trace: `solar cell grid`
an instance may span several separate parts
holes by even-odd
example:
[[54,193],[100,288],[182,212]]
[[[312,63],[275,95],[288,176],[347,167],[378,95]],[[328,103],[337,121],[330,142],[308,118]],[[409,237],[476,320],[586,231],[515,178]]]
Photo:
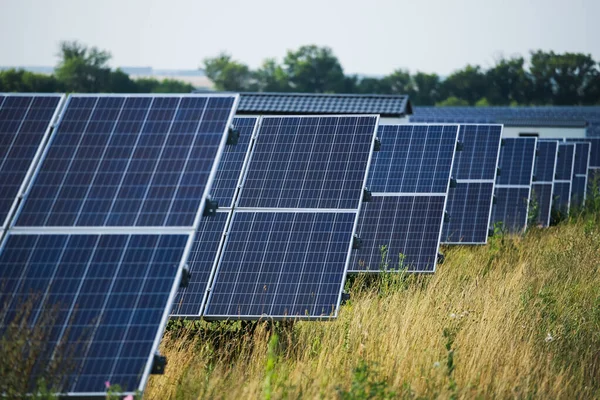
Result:
[[520,232],[526,228],[528,215],[530,190],[529,187],[500,187],[496,186],[495,191],[495,203],[492,209],[492,226],[500,222],[503,228],[509,232]]
[[0,227],[4,228],[8,226],[11,212],[16,205],[18,196],[23,193],[27,179],[35,162],[41,151],[40,146],[47,136],[64,100],[64,95],[56,94],[0,94]]
[[539,140],[537,144],[537,152],[534,165],[534,172],[535,182],[551,182],[554,180],[557,156],[558,152],[558,142],[550,141],[543,141]]
[[453,171],[453,177],[458,180],[494,180],[496,176],[496,171],[500,141],[502,132],[502,125],[477,125],[461,124],[459,134],[459,140],[462,144],[462,150],[457,152],[455,157]]
[[336,116],[334,117],[263,117],[259,133],[256,138],[238,201],[237,207],[254,208],[258,207],[294,209],[301,208],[344,209],[355,209],[361,201],[364,175],[371,155],[366,150],[372,147],[374,126],[377,122],[377,116],[360,116],[354,117]]
[[228,127],[237,98],[233,96],[170,95],[164,96],[124,95],[71,95],[26,199],[17,220],[18,226],[191,226],[201,206],[214,161],[225,142],[224,132]]
[[459,182],[455,185],[457,186],[448,190],[447,211],[450,220],[444,222],[443,227],[442,242],[449,244],[459,243],[466,244],[477,244],[486,243],[488,235],[494,189],[494,182]]
[[457,138],[457,125],[381,125],[378,132],[381,143],[381,150],[374,154],[367,185],[369,189],[375,193],[447,193],[449,171],[452,167]]
[[45,369],[55,367],[65,375],[55,389],[62,393],[74,393],[105,397],[105,381],[120,385],[125,393],[133,393],[144,388],[149,373],[150,363],[164,329],[170,303],[175,294],[181,273],[181,261],[189,240],[189,235],[113,235],[91,234],[70,235],[32,234],[8,235],[0,256],[0,281],[4,287],[0,294],[0,303],[5,307],[0,319],[0,336],[27,303],[32,305],[31,323],[48,333],[44,338],[44,346],[30,384],[33,391]]
[[586,198],[586,194],[587,176],[586,175],[582,176],[573,176],[572,181],[571,192],[570,207],[576,207],[578,208],[583,206],[585,202]]
[[550,223],[553,195],[553,183],[536,183],[538,182],[532,184],[531,195],[532,200],[536,206],[535,222],[536,222],[538,226],[547,227]]
[[553,191],[553,210],[557,211],[564,215],[568,214],[570,207],[571,187],[572,183],[570,179],[567,181],[555,181]]
[[537,140],[534,138],[504,138],[501,145],[500,156],[498,164],[500,171],[496,179],[496,184],[501,185],[522,185],[529,186],[532,178],[533,165]]

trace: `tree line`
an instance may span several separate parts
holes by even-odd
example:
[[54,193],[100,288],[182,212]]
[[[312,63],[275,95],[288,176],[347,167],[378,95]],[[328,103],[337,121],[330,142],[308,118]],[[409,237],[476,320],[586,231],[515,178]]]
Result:
[[30,72],[22,69],[10,69],[0,72],[0,92],[67,92],[90,93],[189,93],[195,88],[191,85],[177,80],[167,79],[160,81],[156,79],[148,78],[131,79],[129,75],[119,69],[114,70],[109,67],[111,53],[94,47],[89,47],[80,43],[67,41],[60,44],[59,61],[51,75]]
[[439,75],[420,72],[411,75],[407,69],[398,69],[381,78],[346,75],[341,64],[330,48],[309,45],[288,51],[281,64],[272,58],[266,59],[258,69],[254,70],[225,53],[204,60],[204,66],[207,76],[214,82],[216,89],[232,91],[266,91],[322,93],[409,94],[413,105],[468,105],[475,106],[498,105],[587,105],[600,104],[600,64],[589,55],[577,53],[558,54],[539,50],[531,52],[528,64],[523,57],[502,58],[487,70],[475,65],[468,65],[442,79]]
[[[266,58],[259,68],[254,69],[224,53],[204,60],[203,68],[218,90],[245,92],[250,91],[324,93],[389,94],[408,94],[414,105],[590,105],[600,104],[600,64],[589,55],[578,53],[556,53],[539,50],[531,52],[528,61],[523,57],[502,58],[487,70],[479,66],[468,65],[444,78],[436,74],[418,72],[411,74],[408,70],[400,68],[383,77],[365,77],[345,74],[341,63],[330,48],[307,44],[295,50],[289,50],[281,63],[272,58]],[[194,90],[192,85],[172,79],[158,80],[150,78],[132,79],[123,71],[108,67],[111,56],[109,52],[75,42],[61,42],[59,53],[59,61],[52,75],[47,75],[12,69],[0,72],[0,91],[11,92],[152,93],[185,93]]]

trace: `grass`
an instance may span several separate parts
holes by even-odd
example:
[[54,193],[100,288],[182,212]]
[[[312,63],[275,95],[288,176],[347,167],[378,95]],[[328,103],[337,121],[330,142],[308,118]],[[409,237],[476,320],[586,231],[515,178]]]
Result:
[[394,398],[569,398],[599,398],[600,392],[600,218],[580,216],[547,229],[530,229],[524,236],[496,236],[486,246],[445,248],[446,261],[433,276],[410,276],[383,274],[376,278],[359,276],[350,284],[351,300],[341,308],[339,318],[331,322],[259,323],[186,323],[170,326],[161,345],[161,352],[169,358],[165,376],[151,376],[145,395],[149,399],[228,398],[234,399],[325,398],[356,399]]

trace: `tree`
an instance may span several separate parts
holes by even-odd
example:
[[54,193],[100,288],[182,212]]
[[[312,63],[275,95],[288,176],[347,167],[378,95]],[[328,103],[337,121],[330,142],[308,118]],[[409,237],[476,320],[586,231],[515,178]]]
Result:
[[487,84],[485,75],[479,66],[475,66],[467,65],[464,69],[455,72],[449,76],[442,83],[442,94],[444,98],[455,97],[466,100],[468,104],[473,105],[480,98],[485,97],[486,93]]
[[435,105],[440,107],[457,106],[469,106],[469,103],[465,100],[452,96],[442,101],[435,104]]
[[252,85],[252,73],[247,65],[234,61],[231,56],[225,53],[221,53],[217,57],[204,59],[204,69],[207,76],[214,84],[216,89],[227,91],[247,91],[255,89]]
[[527,104],[533,100],[531,96],[532,82],[524,67],[524,59],[521,57],[508,59],[500,59],[495,65],[487,71],[485,75],[487,87],[486,96],[490,103],[496,105],[507,105],[516,103]]
[[412,104],[421,106],[428,105],[433,105],[440,100],[440,77],[436,74],[429,74],[418,72],[412,77],[414,93],[411,98]]
[[63,89],[61,85],[53,75],[38,74],[23,70],[9,69],[4,71],[0,71],[0,92],[53,92],[62,91]]
[[55,70],[55,74],[58,80],[61,81],[67,91],[80,92],[84,93],[89,92],[96,93],[110,91],[111,73],[108,63],[111,57],[110,53],[106,51],[100,50],[95,47],[90,48],[76,41],[70,42],[61,42],[59,55],[60,59],[59,63]]
[[286,72],[281,65],[279,65],[275,59],[269,58],[264,61],[262,65],[254,74],[258,91],[275,92],[283,92],[290,91],[289,77],[287,76]]
[[388,76],[384,77],[383,81],[384,85],[388,87],[391,94],[405,94],[411,96],[414,94],[414,88],[412,79],[408,70],[401,69],[397,69]]
[[283,62],[283,67],[289,79],[289,84],[291,89],[298,92],[317,93],[338,93],[348,91],[348,84],[341,65],[339,61],[330,48],[326,47],[319,47],[315,45],[301,46],[297,51],[288,51]]

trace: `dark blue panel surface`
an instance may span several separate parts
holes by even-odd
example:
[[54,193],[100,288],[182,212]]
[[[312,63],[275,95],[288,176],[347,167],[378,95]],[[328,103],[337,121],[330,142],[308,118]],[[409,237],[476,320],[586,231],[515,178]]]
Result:
[[[360,213],[357,233],[362,240],[362,249],[353,250],[349,272],[371,272],[383,269],[393,269],[404,268],[412,272],[434,272],[437,260],[440,233],[444,210],[445,196],[387,196],[383,197],[375,196],[371,201],[364,204]],[[387,247],[382,251],[382,245]]]
[[555,180],[571,181],[572,176],[574,163],[574,159],[575,145],[570,143],[560,143],[558,152],[556,169]]
[[587,175],[585,175],[583,176],[574,176],[572,181],[571,192],[571,201],[570,206],[571,208],[576,207],[578,208],[583,206],[586,198]]
[[496,180],[496,184],[503,185],[530,185],[537,140],[534,138],[505,138],[502,141],[498,166],[500,170]]
[[235,193],[243,167],[244,161],[250,145],[251,139],[255,126],[258,121],[257,117],[235,117],[232,124],[238,129],[240,136],[237,144],[226,146],[221,157],[213,183],[210,194],[212,200],[216,200],[220,207],[232,207]]
[[377,123],[377,116],[357,116],[350,117],[263,117],[256,139],[238,202],[238,207],[303,208],[333,208],[356,209],[361,199],[364,181]]
[[162,335],[161,325],[169,298],[175,287],[181,260],[189,235],[10,235],[0,255],[0,281],[3,285],[0,300],[6,311],[0,318],[0,336],[25,307],[31,306],[30,322],[44,332],[44,348],[37,360],[39,364],[32,377],[32,389],[37,379],[55,365],[65,377],[55,389],[61,392],[104,394],[106,381],[119,386],[126,392],[140,390],[144,371],[153,355],[155,341]]
[[[591,144],[590,157],[590,167],[600,167],[600,138],[568,138],[566,142],[578,142],[583,141],[587,142]],[[598,121],[598,128],[600,128],[600,121]],[[598,129],[598,133],[600,134],[600,129]]]
[[455,179],[459,180],[463,179],[478,180],[494,180],[495,178],[502,127],[501,125],[460,125],[459,140],[463,145],[462,151],[456,152],[452,174]]
[[458,182],[456,187],[449,189],[446,209],[449,216],[449,220],[443,224],[442,242],[449,243],[462,243],[485,244],[487,240],[491,211],[494,188],[493,182],[470,182],[468,183]]
[[539,140],[537,144],[537,152],[534,165],[534,174],[535,182],[544,182],[549,183],[553,182],[555,174],[555,169],[557,157],[558,146],[558,142],[552,141],[543,141]]
[[46,133],[50,128],[53,118],[62,99],[62,95],[22,95],[0,94],[0,227],[4,225],[9,212],[18,195],[28,171]]
[[380,125],[378,135],[381,141],[381,150],[374,153],[368,180],[367,186],[373,193],[446,193],[448,186],[451,168],[457,141],[458,127],[453,125]]
[[575,144],[574,165],[573,175],[587,175],[588,169],[589,160],[591,143],[580,142]]
[[567,182],[554,182],[553,201],[552,206],[553,210],[559,212],[564,215],[568,214],[570,206],[571,188],[571,181]]
[[552,207],[553,187],[553,183],[533,183],[531,192],[532,204],[536,205],[529,210],[535,210],[535,215],[530,216],[530,220],[535,216],[535,222],[538,226],[547,227],[550,223],[551,211]]
[[188,266],[191,276],[188,286],[184,288],[180,288],[173,308],[172,315],[177,316],[201,316],[203,298],[207,292],[210,274],[217,257],[220,244],[222,240],[229,215],[229,212],[217,212],[214,216],[203,218],[197,231],[193,247],[188,260]]
[[226,316],[231,318],[290,317],[306,318],[331,316],[335,313],[344,280],[346,264],[356,213],[332,213],[290,212],[277,213],[265,212],[235,212],[222,255],[218,271],[215,277],[204,315],[209,318]]
[[17,221],[18,226],[192,226],[202,201],[206,186],[235,102],[235,97],[183,96],[83,96],[71,95],[64,113]]
[[503,228],[510,232],[514,233],[519,232],[525,229],[527,223],[528,209],[529,188],[515,188],[495,187],[495,203],[492,209],[492,219],[491,223],[492,227],[501,222]]

